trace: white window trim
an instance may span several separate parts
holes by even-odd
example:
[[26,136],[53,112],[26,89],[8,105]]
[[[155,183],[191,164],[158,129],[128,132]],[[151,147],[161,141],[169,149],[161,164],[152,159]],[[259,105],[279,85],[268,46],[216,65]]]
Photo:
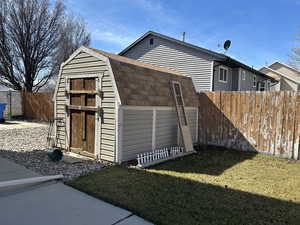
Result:
[[253,87],[255,87],[256,89],[257,85],[257,76],[255,74],[253,77],[253,85],[252,83]]
[[[259,86],[258,90],[261,91],[266,91],[266,81],[264,80],[260,82],[259,81]],[[262,86],[263,83],[264,85],[263,89],[264,87],[264,90],[261,90]]]
[[[219,74],[218,72],[219,78],[219,82],[223,83],[227,83],[228,81],[228,76],[229,72],[228,68],[221,66],[219,68]],[[225,80],[221,80],[220,78],[221,72],[220,74],[221,69],[226,70],[226,82]]]
[[244,70],[242,70],[242,80],[245,81],[246,79],[246,71]]

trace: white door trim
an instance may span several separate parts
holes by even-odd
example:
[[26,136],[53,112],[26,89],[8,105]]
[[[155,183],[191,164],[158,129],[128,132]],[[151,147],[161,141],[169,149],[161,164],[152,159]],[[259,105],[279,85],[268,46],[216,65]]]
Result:
[[[102,78],[104,74],[102,73],[98,73],[96,74],[73,75],[67,75],[65,76],[66,88],[65,86],[66,91],[70,91],[70,79],[92,78],[94,77],[95,78],[96,86],[96,91],[97,89],[98,91],[101,86]],[[94,154],[95,158],[100,158],[100,143],[99,145],[100,140],[101,122],[99,122],[100,118],[99,112],[95,112],[95,135]],[[66,117],[66,129],[67,133],[65,138],[66,148],[69,152],[70,150],[70,144],[71,146],[70,139],[70,112],[67,111],[67,108],[65,113]],[[102,101],[99,95],[97,93],[96,98],[96,107],[101,107],[101,101]],[[70,105],[70,95],[66,95],[66,105]]]

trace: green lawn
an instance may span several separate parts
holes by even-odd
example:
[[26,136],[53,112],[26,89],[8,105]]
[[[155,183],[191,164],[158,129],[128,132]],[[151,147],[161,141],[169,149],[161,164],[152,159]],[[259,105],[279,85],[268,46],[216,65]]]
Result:
[[257,225],[274,224],[278,225],[283,224],[295,225],[300,224],[300,163],[265,155],[233,151],[222,151],[214,149],[210,149],[194,155],[155,166],[146,170],[114,166],[78,179],[70,183],[71,186],[98,198],[130,210],[136,214],[156,224],[176,225],[213,224],[217,225],[228,224],[244,225],[249,224]]

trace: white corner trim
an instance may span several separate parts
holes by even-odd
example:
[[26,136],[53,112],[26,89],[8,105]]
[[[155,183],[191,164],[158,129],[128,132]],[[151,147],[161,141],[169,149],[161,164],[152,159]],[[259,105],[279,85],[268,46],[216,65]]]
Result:
[[[98,159],[100,159],[101,151],[100,150],[101,136],[100,138],[102,127],[101,119],[99,113],[100,112],[95,112],[95,143],[94,147],[95,151],[95,157]],[[96,77],[96,89],[97,91],[101,89],[102,83],[102,79],[104,75],[103,72]],[[102,103],[102,100],[100,96],[98,95],[96,95],[96,107],[101,107]]]
[[61,79],[62,69],[62,65],[60,65],[60,68],[58,77],[55,89],[54,94],[52,98],[52,101],[56,102],[56,98],[59,86]]
[[[65,137],[65,147],[67,151],[69,151],[70,143],[70,115],[65,109],[65,119],[64,123],[66,132]],[[70,82],[69,78],[65,78],[65,90],[68,91],[70,90]],[[66,105],[70,105],[70,96],[68,95],[66,95],[65,101]]]
[[199,132],[199,108],[197,108],[196,119],[196,133],[195,131],[196,135],[196,143],[200,142],[199,141],[199,136],[198,138]]
[[155,107],[153,110],[153,116],[152,120],[153,118],[152,129],[152,150],[155,150],[156,146],[156,112],[157,114]]
[[123,136],[123,115],[124,111],[121,104],[116,104],[116,120],[115,122],[116,126],[116,130],[115,134],[116,138],[116,150],[115,148],[116,154],[116,162],[119,164],[123,163],[122,162],[122,156]]
[[212,61],[211,64],[211,72],[210,87],[210,91],[213,91],[213,87],[214,75],[214,61]]

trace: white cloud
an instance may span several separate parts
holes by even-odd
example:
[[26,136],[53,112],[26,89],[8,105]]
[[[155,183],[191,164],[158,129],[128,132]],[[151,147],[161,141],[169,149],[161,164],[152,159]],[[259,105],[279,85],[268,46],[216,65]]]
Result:
[[165,24],[173,24],[171,25],[177,24],[180,22],[178,18],[178,15],[174,16],[175,11],[173,11],[170,9],[165,8],[159,1],[155,0],[131,0],[131,2],[134,2],[134,6],[139,8],[146,12],[148,17],[154,19],[158,22]]
[[130,38],[128,35],[120,33],[113,31],[98,29],[96,29],[92,31],[92,39],[95,40],[107,42],[121,46],[125,46],[132,42],[133,38]]

